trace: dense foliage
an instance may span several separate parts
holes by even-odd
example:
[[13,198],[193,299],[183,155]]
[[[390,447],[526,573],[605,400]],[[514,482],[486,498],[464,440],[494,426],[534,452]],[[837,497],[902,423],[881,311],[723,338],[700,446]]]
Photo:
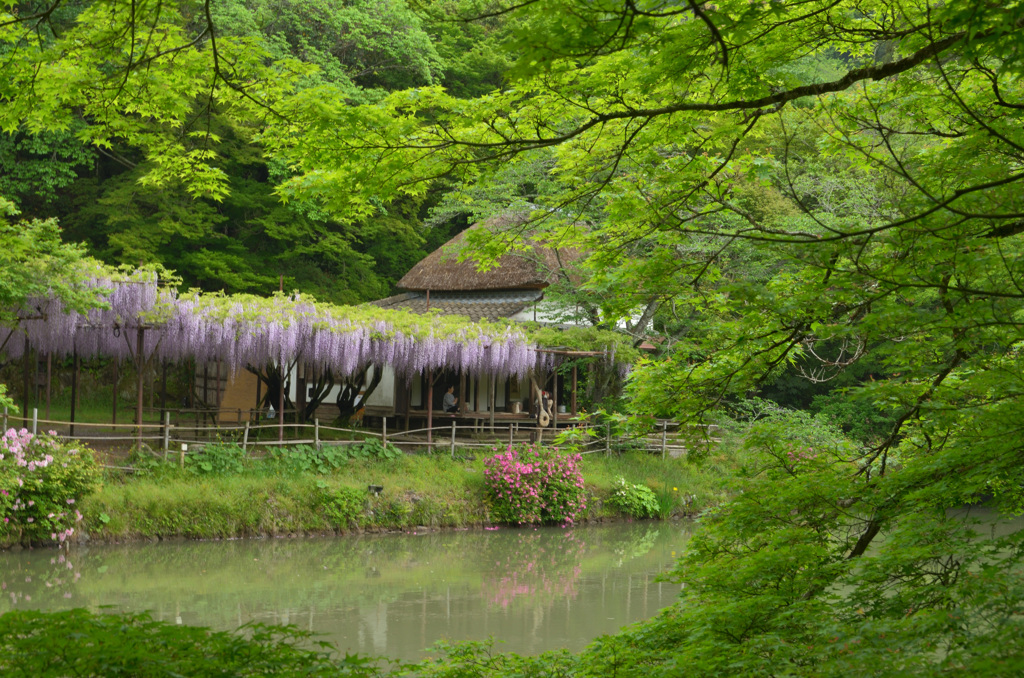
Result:
[[76,503],[99,486],[100,473],[91,450],[78,443],[64,441],[53,435],[34,435],[25,429],[17,430],[12,428],[4,432],[0,440],[0,548],[15,544],[64,543],[74,534],[82,517]]
[[163,678],[173,676],[217,677],[308,676],[369,678],[384,673],[371,660],[355,657],[332,658],[323,648],[308,649],[301,646],[310,642],[310,634],[291,627],[279,627],[254,624],[232,633],[154,621],[146,614],[99,614],[80,609],[49,614],[33,611],[12,611],[0,616],[0,672],[6,674],[57,678],[65,676],[132,676],[136,678]]
[[[204,289],[266,294],[283,285],[335,303],[353,303],[386,296],[409,267],[453,234],[449,229],[423,229],[419,220],[434,198],[408,200],[354,223],[325,212],[316,202],[280,203],[272,187],[292,174],[286,163],[262,152],[258,119],[281,97],[311,89],[328,89],[332,98],[354,104],[373,102],[392,91],[443,82],[458,90],[482,92],[499,83],[507,58],[494,48],[504,33],[500,18],[474,31],[475,45],[447,21],[443,9],[423,18],[401,0],[378,2],[320,0],[180,2],[166,3],[80,2],[55,4],[30,1],[4,4],[0,21],[0,50],[5,78],[0,119],[0,195],[13,201],[31,219],[58,218],[69,240],[86,243],[90,254],[111,264],[161,264],[178,272],[186,284]],[[120,71],[125,77],[112,89],[85,83],[93,74]],[[114,43],[122,38],[132,44],[123,51]]]

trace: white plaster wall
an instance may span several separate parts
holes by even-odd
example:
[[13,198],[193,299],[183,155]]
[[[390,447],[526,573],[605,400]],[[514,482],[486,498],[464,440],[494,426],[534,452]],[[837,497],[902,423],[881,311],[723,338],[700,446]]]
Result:
[[[389,366],[384,366],[381,381],[374,392],[367,401],[366,405],[372,407],[394,407],[395,401],[395,390],[396,376],[394,370]],[[367,378],[368,382],[372,379],[374,367],[370,367]]]

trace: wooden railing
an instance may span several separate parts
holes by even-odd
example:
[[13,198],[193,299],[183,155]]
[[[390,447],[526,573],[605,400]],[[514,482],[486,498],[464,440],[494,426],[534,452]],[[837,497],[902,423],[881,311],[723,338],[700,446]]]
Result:
[[[130,449],[145,446],[163,457],[177,455],[183,464],[185,455],[213,441],[235,442],[256,455],[261,448],[304,444],[316,446],[360,444],[371,438],[409,451],[425,450],[429,453],[449,453],[454,457],[457,449],[492,448],[508,444],[528,443],[572,446],[586,454],[601,453],[608,454],[631,450],[660,454],[663,458],[681,456],[694,449],[718,442],[715,427],[682,426],[673,420],[655,420],[652,430],[639,434],[615,431],[611,424],[595,424],[580,420],[558,428],[540,427],[534,419],[500,422],[490,426],[443,419],[434,426],[409,430],[388,429],[389,417],[382,416],[380,429],[353,428],[322,424],[318,418],[306,423],[282,423],[277,419],[261,418],[261,413],[240,411],[237,423],[221,424],[215,412],[206,411],[208,423],[193,410],[164,410],[162,421],[125,424],[40,419],[35,408],[29,418],[11,416],[5,408],[2,417],[2,431],[21,421],[33,433],[52,430],[63,437],[115,448]],[[392,423],[401,417],[391,416]]]

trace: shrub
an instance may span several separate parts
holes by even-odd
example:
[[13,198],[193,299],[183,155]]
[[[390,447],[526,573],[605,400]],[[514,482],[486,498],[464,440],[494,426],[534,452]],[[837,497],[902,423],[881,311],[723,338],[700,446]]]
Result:
[[239,473],[243,470],[246,453],[244,449],[237,444],[217,442],[208,444],[185,457],[185,468],[190,472],[198,475]]
[[0,547],[17,543],[64,542],[75,532],[74,525],[83,518],[74,504],[99,486],[100,474],[91,450],[77,443],[63,441],[52,434],[35,436],[26,430],[8,429],[0,439]]
[[573,523],[581,518],[587,506],[582,475],[578,467],[581,458],[580,454],[561,454],[555,449],[524,447],[517,448],[510,445],[506,451],[497,453],[485,462],[485,481],[495,517],[501,522],[524,524],[547,522]]
[[298,473],[314,473],[325,475],[341,467],[348,461],[349,457],[344,447],[332,446],[325,446],[321,449],[308,445],[296,445],[296,446],[280,448],[272,451],[271,455],[273,460],[288,471]]
[[621,512],[636,518],[644,518],[656,515],[661,512],[661,505],[654,491],[646,485],[629,483],[620,475],[615,489],[608,501]]
[[379,439],[370,438],[362,442],[350,445],[324,445],[319,449],[309,445],[299,445],[277,449],[272,452],[272,460],[289,472],[327,475],[339,469],[351,460],[370,459],[396,459],[403,453],[392,445],[384,446]]
[[367,494],[365,490],[348,487],[333,488],[327,483],[323,481],[317,481],[317,486],[320,492],[319,503],[324,514],[332,526],[344,529],[356,524],[363,515],[367,501]]

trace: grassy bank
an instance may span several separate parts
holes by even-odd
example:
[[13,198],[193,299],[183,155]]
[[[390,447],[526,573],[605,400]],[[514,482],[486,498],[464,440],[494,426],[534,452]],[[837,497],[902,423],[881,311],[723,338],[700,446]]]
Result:
[[[349,459],[328,473],[298,472],[272,463],[250,463],[237,472],[199,475],[167,465],[140,476],[108,476],[102,488],[81,501],[85,531],[90,538],[113,541],[179,537],[201,539],[404,529],[490,525],[491,515],[484,483],[484,456],[452,459],[446,455],[400,455],[390,458]],[[586,455],[581,463],[588,499],[587,520],[603,520],[628,518],[607,501],[621,478],[650,487],[658,496],[661,518],[691,515],[727,496],[727,480],[733,471],[723,455],[700,464],[638,453],[619,456]],[[384,488],[378,495],[367,490],[370,485]]]

